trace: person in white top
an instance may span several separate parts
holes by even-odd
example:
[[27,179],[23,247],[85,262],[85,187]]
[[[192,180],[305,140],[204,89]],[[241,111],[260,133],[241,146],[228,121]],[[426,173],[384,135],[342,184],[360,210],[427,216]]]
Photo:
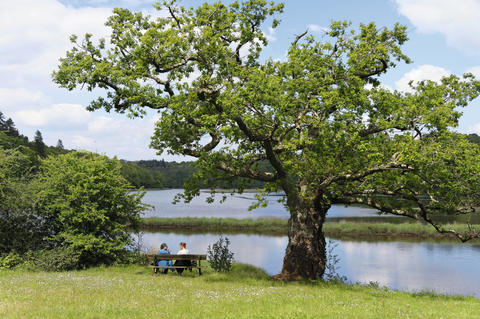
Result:
[[[182,255],[188,254],[190,253],[188,249],[186,247],[186,243],[184,242],[180,242],[180,249],[177,254]],[[177,260],[174,265],[175,266],[191,266],[191,261],[189,260]],[[182,274],[185,269],[183,268],[176,268],[177,272],[180,274]]]
[[184,242],[180,242],[180,249],[177,254],[188,254],[190,253],[188,249],[186,247],[186,243]]

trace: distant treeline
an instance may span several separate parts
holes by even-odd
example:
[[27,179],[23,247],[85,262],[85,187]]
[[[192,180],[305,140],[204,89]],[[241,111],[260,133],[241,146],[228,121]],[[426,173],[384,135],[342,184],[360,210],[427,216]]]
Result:
[[476,134],[470,134],[466,135],[467,139],[472,143],[474,143],[480,146],[480,136]]
[[141,187],[148,188],[166,188],[166,183],[164,175],[160,172],[140,166],[134,162],[129,162],[121,160],[122,164],[121,173],[131,184],[137,188]]
[[[128,162],[139,166],[140,167],[162,173],[164,183],[163,188],[183,188],[184,182],[198,170],[194,167],[195,162],[169,162],[162,160],[139,160],[141,161]],[[219,180],[211,181],[211,185],[201,185],[204,187],[210,187],[213,185],[218,188],[237,188],[241,183],[245,183],[245,186],[249,188],[258,188],[263,186],[263,183],[258,181],[247,181],[240,178],[237,178],[232,180]],[[270,170],[268,163],[263,163],[263,170]]]

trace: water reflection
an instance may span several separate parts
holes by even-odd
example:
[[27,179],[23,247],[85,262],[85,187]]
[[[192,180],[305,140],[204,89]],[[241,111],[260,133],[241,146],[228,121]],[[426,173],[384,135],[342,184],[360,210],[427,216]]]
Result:
[[[372,242],[335,240],[338,244],[334,252],[339,258],[339,274],[347,277],[350,281],[363,283],[376,282],[380,285],[395,289],[412,291],[426,290],[449,294],[472,295],[480,298],[480,277],[477,273],[480,260],[479,246],[471,244],[408,242]],[[275,236],[236,234],[227,236],[231,241],[231,249],[234,253],[236,261],[251,264],[264,269],[272,275],[280,272],[287,243],[287,236]],[[184,234],[153,232],[145,232],[142,237],[144,248],[157,247],[165,241],[175,253],[180,241],[186,241],[189,249],[192,253],[206,253],[208,245],[213,244],[220,236],[216,234]]]
[[[172,204],[172,200],[177,193],[184,191],[180,189],[171,189],[169,190],[148,190],[144,197],[143,201],[154,206],[154,209],[146,212],[145,217],[197,217],[238,218],[249,218],[253,219],[269,217],[283,218],[287,219],[289,215],[283,204],[278,202],[279,196],[268,196],[269,203],[268,207],[256,209],[252,211],[248,211],[248,207],[255,201],[255,193],[248,193],[231,196],[229,194],[227,200],[223,205],[217,201],[211,204],[206,203],[206,199],[210,193],[204,192],[187,204],[182,202],[175,205]],[[340,205],[334,205],[329,211],[327,217],[361,217],[378,216],[376,210],[367,207],[353,206],[347,207]],[[217,198],[221,198],[220,194]]]
[[[227,235],[231,242],[230,248],[234,253],[235,260],[242,263],[251,264],[263,268],[270,274],[278,273],[281,269],[284,253],[288,240],[286,236],[273,236],[249,234],[236,234],[234,235]],[[147,232],[142,234],[142,246],[147,250],[158,249],[159,245],[164,242],[168,244],[172,252],[177,252],[177,247],[180,241],[186,241],[187,247],[191,253],[206,253],[208,245],[212,245],[218,239],[220,235],[214,234],[197,234],[181,235],[174,233]]]

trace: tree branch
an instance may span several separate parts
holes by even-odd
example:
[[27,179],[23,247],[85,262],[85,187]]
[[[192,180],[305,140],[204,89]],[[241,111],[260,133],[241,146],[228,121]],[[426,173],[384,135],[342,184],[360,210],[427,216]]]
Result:
[[295,40],[291,43],[291,46],[295,46],[301,38],[305,36],[308,32],[308,28],[307,30],[300,34],[296,36]]
[[[394,126],[386,127],[382,128],[378,127],[370,127],[359,131],[359,136],[361,137],[365,137],[373,134],[378,133],[391,129],[396,129],[400,131],[406,131],[410,129],[409,127],[405,126],[400,126],[396,125]],[[415,127],[411,129],[415,130]]]
[[242,64],[241,56],[240,55],[240,51],[243,46],[245,43],[240,42],[237,46],[235,50],[236,61],[238,64]]
[[[469,233],[465,234],[460,233],[452,229],[446,229],[432,220],[428,215],[428,209],[417,196],[389,191],[369,190],[365,190],[367,191],[343,194],[348,197],[334,199],[331,203],[342,204],[363,204],[389,214],[406,217],[417,220],[422,220],[433,226],[438,233],[445,234],[451,234],[461,241],[466,242],[470,240],[480,238],[480,230],[474,228],[468,223]],[[397,198],[400,198],[414,202],[418,207],[420,214],[411,214],[401,209],[396,209],[389,207],[387,207],[377,202],[370,197],[372,195],[391,195]]]
[[382,64],[382,66],[368,73],[356,73],[355,75],[359,76],[362,79],[366,79],[372,76],[377,75],[385,71],[388,67],[387,63],[384,59],[380,59],[380,61]]
[[[231,161],[229,162],[216,159],[213,164],[215,168],[216,168],[234,176],[243,177],[247,178],[261,181],[266,182],[272,182],[278,180],[278,175],[274,173],[268,172],[262,172],[256,171],[251,169],[251,164],[244,166],[240,168],[235,168],[230,165]],[[199,151],[200,150],[196,150],[185,148],[183,149],[183,153],[193,157],[200,158],[203,152],[207,152],[213,149],[215,144],[212,139],[212,141]]]
[[334,182],[339,183],[349,182],[354,181],[360,180],[370,175],[381,172],[392,170],[411,171],[415,170],[415,168],[405,164],[401,164],[396,162],[392,162],[376,166],[375,166],[362,172],[357,173],[353,174],[347,174],[332,176],[324,180],[318,187],[323,188]]
[[[145,99],[142,99],[141,103],[130,103],[126,101],[120,102],[123,99],[119,96],[119,92],[123,89],[117,85],[111,82],[104,78],[102,79],[98,79],[98,82],[101,83],[107,87],[112,89],[115,91],[116,95],[114,99],[114,105],[117,110],[126,108],[130,105],[138,104],[154,109],[158,109],[167,107],[169,104],[169,102],[167,102],[163,105],[159,107],[153,104]],[[171,93],[170,96],[173,96],[173,92],[170,88]],[[168,81],[165,87],[169,86],[169,85]],[[164,90],[168,91],[167,89]]]
[[182,29],[180,22],[176,16],[174,12],[174,11],[171,6],[168,6],[168,9],[171,16],[175,21],[177,25],[180,30]]
[[151,61],[154,67],[155,67],[155,71],[158,73],[167,73],[185,65],[189,62],[192,61],[196,61],[197,59],[193,57],[189,56],[188,57],[184,57],[182,62],[177,63],[172,65],[168,67],[163,67],[155,61]]
[[268,182],[272,182],[278,179],[278,175],[273,173],[267,172],[261,172],[255,171],[249,168],[244,167],[238,170],[236,170],[229,166],[227,163],[218,161],[220,162],[216,162],[215,166],[219,169],[239,177],[244,177],[261,181]]

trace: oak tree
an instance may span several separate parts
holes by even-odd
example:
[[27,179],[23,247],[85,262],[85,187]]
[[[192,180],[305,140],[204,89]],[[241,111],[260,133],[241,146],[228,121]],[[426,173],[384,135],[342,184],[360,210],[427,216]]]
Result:
[[480,183],[479,148],[452,131],[461,115],[460,109],[479,94],[480,84],[470,75],[445,77],[439,82],[425,81],[412,85],[411,93],[390,90],[381,85],[381,76],[400,62],[411,62],[400,47],[407,40],[406,27],[397,24],[390,28],[379,28],[373,23],[361,24],[357,31],[346,22],[333,22],[320,41],[306,32],[293,37],[284,60],[264,59],[260,54],[269,41],[263,31],[268,25],[275,29],[280,22],[274,17],[282,12],[284,5],[262,0],[234,1],[228,5],[218,2],[191,8],[181,7],[173,0],[154,5],[162,14],[157,18],[117,8],[105,24],[112,29],[108,44],[103,38],[97,42],[88,33],[82,41],[72,35],[73,47],[60,62],[53,75],[54,81],[64,88],[104,89],[106,93],[90,103],[88,110],[104,109],[134,116],[146,115],[146,109],[156,110],[160,115],[151,145],[161,153],[194,156],[199,169],[192,181],[186,184],[185,200],[198,194],[201,179],[241,177],[265,182],[264,193],[282,190],[290,213],[287,247],[280,279],[321,278],[325,269],[325,242],[322,226],[332,204],[364,204],[386,213],[427,221],[441,233],[451,233],[464,242],[480,236],[479,231],[473,228],[463,234],[436,223],[435,216],[441,213],[458,214],[474,213],[479,205]]

